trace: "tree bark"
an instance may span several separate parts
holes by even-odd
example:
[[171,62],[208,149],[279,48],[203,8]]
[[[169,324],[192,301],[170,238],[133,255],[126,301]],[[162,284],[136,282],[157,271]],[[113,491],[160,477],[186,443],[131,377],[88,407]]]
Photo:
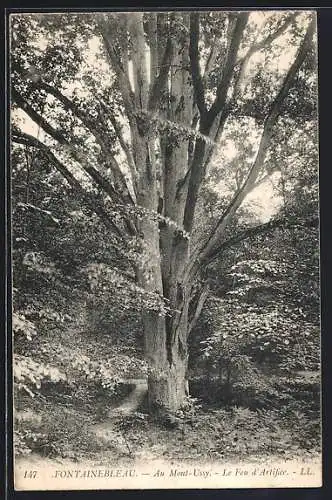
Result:
[[[177,342],[172,347],[172,361],[165,360],[165,349],[160,348],[153,352],[159,354],[155,360],[157,365],[155,369],[150,369],[148,380],[148,398],[150,411],[154,413],[162,412],[174,412],[181,407],[188,392],[188,385],[186,377],[187,373],[188,356],[186,352],[182,352]],[[149,336],[149,330],[146,323],[145,328],[145,336]],[[156,330],[155,326],[150,323],[150,328],[152,327],[152,335]],[[184,328],[181,332],[182,336],[186,336],[186,332]]]
[[170,312],[168,316],[163,316],[153,311],[145,311],[143,314],[144,344],[145,358],[148,364],[148,398],[150,411],[153,413],[164,412],[174,412],[180,408],[188,392],[188,383],[186,379],[188,364],[187,338],[188,334],[188,300],[184,298],[184,303],[180,304],[183,299],[177,296],[179,310]]

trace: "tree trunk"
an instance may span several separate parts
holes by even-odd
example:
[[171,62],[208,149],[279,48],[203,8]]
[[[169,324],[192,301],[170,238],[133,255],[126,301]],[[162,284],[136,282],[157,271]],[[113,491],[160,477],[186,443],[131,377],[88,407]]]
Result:
[[148,381],[148,395],[149,407],[151,412],[156,412],[160,411],[173,412],[177,411],[183,405],[188,389],[188,385],[186,380],[187,362],[179,357],[176,363],[166,366],[164,371],[157,376],[155,372],[151,372]]
[[[138,282],[147,292],[157,293],[168,300],[169,309],[166,316],[157,311],[147,310],[143,311],[144,346],[145,356],[148,366],[148,399],[151,412],[162,410],[173,412],[180,408],[188,391],[186,377],[188,362],[187,342],[188,330],[188,315],[190,292],[191,287],[185,286],[182,279],[184,266],[188,254],[187,245],[179,244],[177,248],[173,247],[177,254],[182,254],[182,258],[176,258],[177,267],[170,266],[167,276],[162,275],[162,264],[163,256],[159,246],[159,233],[155,222],[143,220],[139,226],[144,237],[145,264],[143,269],[137,271]],[[183,266],[178,265],[182,262]]]
[[[182,406],[185,398],[188,394],[188,383],[186,378],[188,363],[188,358],[186,344],[187,331],[186,326],[182,323],[178,326],[176,332],[174,330],[167,332],[167,325],[168,321],[164,318],[157,318],[151,313],[145,313],[144,322],[145,346],[145,354],[149,365],[148,386],[148,398],[150,411],[155,413],[159,411],[174,412]],[[164,343],[162,339],[167,340]]]
[[[130,18],[129,26],[132,43],[132,56],[135,93],[135,113],[132,117],[131,126],[131,135],[135,165],[138,173],[137,186],[137,205],[147,210],[147,216],[137,222],[142,245],[143,265],[137,271],[138,284],[149,293],[156,294],[166,299],[169,312],[166,316],[162,316],[156,311],[148,310],[143,313],[145,356],[148,366],[148,389],[149,405],[152,412],[161,409],[172,412],[180,408],[187,393],[186,375],[188,362],[187,342],[188,328],[188,314],[191,286],[185,281],[185,270],[188,264],[189,254],[189,241],[183,235],[183,220],[186,195],[186,186],[179,190],[188,168],[188,153],[189,139],[176,136],[175,129],[166,132],[161,143],[161,161],[163,175],[158,180],[158,166],[155,153],[158,134],[156,127],[149,114],[148,85],[144,48],[145,43],[142,14],[136,13]],[[171,98],[163,106],[166,118],[178,126],[191,127],[193,102],[189,70],[188,39],[181,31],[189,29],[189,14],[175,13],[174,20],[181,29],[173,41],[174,47],[168,85]],[[156,19],[150,17],[149,31],[152,48],[152,63],[157,64],[156,43],[164,41],[165,37],[160,32],[155,40]],[[159,213],[166,220],[162,223],[154,217],[158,212],[160,199],[162,199],[162,208]],[[155,78],[156,69],[151,75],[151,79]],[[165,141],[168,148],[162,147]],[[159,17],[159,28],[162,21]]]

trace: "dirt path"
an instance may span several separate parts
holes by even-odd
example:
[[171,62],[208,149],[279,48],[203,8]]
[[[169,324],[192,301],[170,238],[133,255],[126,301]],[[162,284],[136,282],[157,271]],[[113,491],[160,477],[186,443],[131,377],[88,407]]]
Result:
[[127,397],[123,399],[120,405],[109,410],[107,419],[100,423],[96,424],[90,428],[100,442],[106,445],[113,445],[121,452],[128,451],[128,444],[123,434],[114,428],[116,420],[120,417],[128,416],[134,413],[140,407],[147,392],[147,379],[132,379],[125,382],[131,385],[134,385],[134,389]]
[[114,414],[121,415],[128,415],[134,413],[140,407],[147,392],[148,388],[146,379],[131,379],[125,382],[129,384],[135,386],[132,392],[125,398],[124,398],[119,406],[110,410],[108,414],[111,418]]

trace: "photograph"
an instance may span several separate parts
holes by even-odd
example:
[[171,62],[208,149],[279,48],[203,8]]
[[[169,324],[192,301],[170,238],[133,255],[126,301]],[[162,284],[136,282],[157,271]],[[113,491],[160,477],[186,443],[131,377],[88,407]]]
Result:
[[10,12],[8,16],[8,66],[11,283],[11,310],[14,486],[17,491],[281,488],[322,487],[321,352],[320,309],[318,51],[316,10],[256,9],[231,10],[56,10]]

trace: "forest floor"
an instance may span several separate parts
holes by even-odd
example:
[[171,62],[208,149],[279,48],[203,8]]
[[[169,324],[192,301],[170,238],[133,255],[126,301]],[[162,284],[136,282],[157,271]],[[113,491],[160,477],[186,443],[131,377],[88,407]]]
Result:
[[296,394],[288,395],[284,405],[278,403],[262,408],[251,408],[237,404],[218,406],[197,400],[192,412],[184,417],[176,427],[161,425],[145,412],[142,403],[146,389],[143,380],[132,393],[109,405],[105,405],[105,394],[78,392],[67,396],[53,392],[46,397],[27,400],[29,407],[21,399],[16,412],[16,427],[23,431],[33,453],[17,457],[17,464],[23,465],[40,461],[61,464],[118,464],[126,465],[142,461],[179,461],[187,463],[193,462],[248,462],[266,460],[281,461],[293,459],[309,460],[318,456],[320,445],[320,418],[317,405],[295,398]]

